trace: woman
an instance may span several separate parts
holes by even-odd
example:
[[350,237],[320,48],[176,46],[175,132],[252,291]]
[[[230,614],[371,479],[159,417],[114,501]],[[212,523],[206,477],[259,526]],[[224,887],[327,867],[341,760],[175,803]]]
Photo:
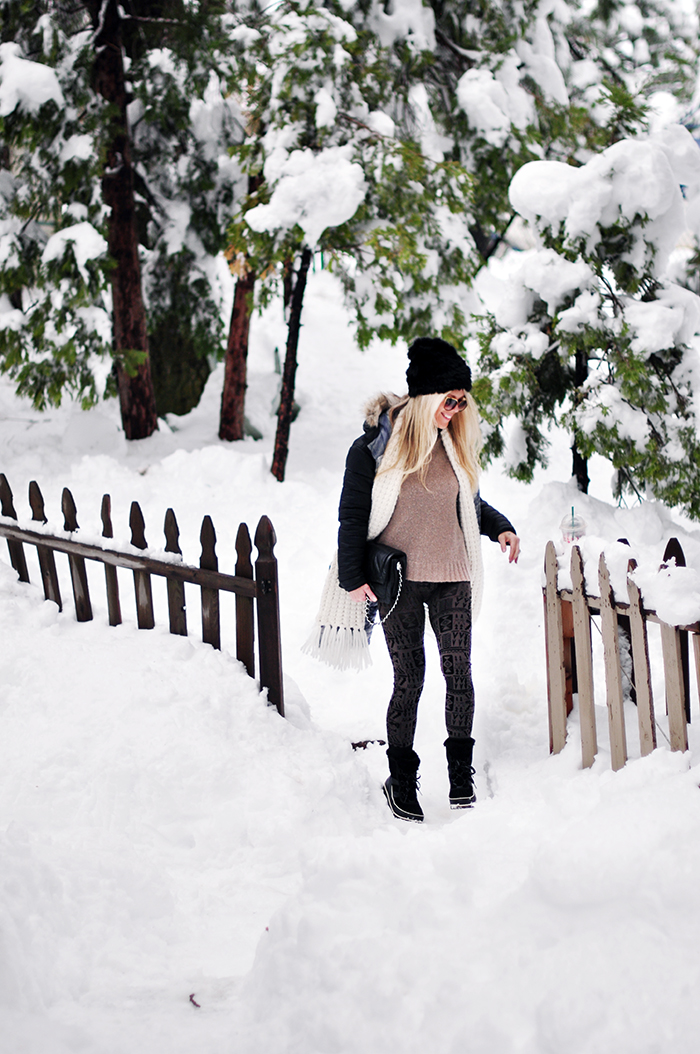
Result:
[[394,687],[387,714],[389,776],[383,788],[391,811],[399,818],[421,822],[424,815],[416,797],[420,759],[413,749],[418,703],[423,685],[425,666],[424,644],[425,606],[436,636],[447,690],[445,714],[448,737],[445,743],[450,782],[449,801],[452,808],[467,808],[475,804],[472,727],[474,702],[470,657],[472,613],[479,614],[483,575],[479,535],[483,532],[509,552],[509,562],[517,562],[520,543],[512,523],[481,499],[478,491],[480,432],[469,367],[450,344],[436,338],[420,338],[409,347],[408,394],[404,398],[381,396],[369,409],[364,435],[353,444],[348,455],[339,512],[340,525],[337,564],[332,565],[319,612],[319,626],[307,650],[336,665],[363,664],[367,640],[364,625],[366,607],[377,601],[364,572],[364,552],[367,539],[376,539],[407,553],[407,575],[396,606],[378,606],[394,671]]

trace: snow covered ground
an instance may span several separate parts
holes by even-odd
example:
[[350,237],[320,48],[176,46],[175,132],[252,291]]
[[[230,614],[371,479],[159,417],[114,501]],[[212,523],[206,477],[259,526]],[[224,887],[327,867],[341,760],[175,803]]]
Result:
[[[232,570],[237,523],[269,514],[278,534],[287,721],[268,708],[235,660],[231,609],[224,604],[224,649],[220,654],[199,642],[197,595],[190,596],[190,639],[169,636],[164,595],[156,590],[158,629],[136,631],[127,575],[121,580],[125,625],[108,628],[99,567],[89,568],[96,620],[83,626],[43,601],[35,563],[30,586],[19,584],[0,541],[0,1054],[389,1054],[589,1054],[695,1054],[700,1028],[700,794],[698,701],[694,694],[689,754],[670,754],[665,741],[651,757],[639,759],[633,706],[626,715],[632,761],[619,773],[611,772],[604,709],[598,706],[601,749],[593,769],[582,771],[575,715],[566,750],[554,759],[548,755],[541,588],[543,547],[573,503],[587,521],[591,555],[605,543],[614,563],[617,537],[626,536],[645,567],[657,566],[669,536],[679,537],[691,565],[700,569],[700,530],[656,503],[619,510],[610,501],[606,464],[595,460],[590,497],[571,489],[566,441],[557,436],[550,468],[528,487],[505,478],[496,464],[483,476],[483,495],[512,518],[523,539],[523,555],[515,568],[485,539],[487,582],[484,609],[475,633],[477,807],[466,813],[449,812],[439,674],[433,646],[417,732],[426,823],[421,827],[393,820],[380,793],[387,763],[381,746],[353,752],[351,741],[382,738],[391,675],[380,632],[373,641],[374,666],[361,674],[332,671],[301,654],[334,544],[337,502],[346,449],[361,429],[363,399],[381,388],[402,390],[406,351],[383,346],[357,352],[331,276],[319,272],[310,279],[298,369],[299,418],[293,426],[286,483],[270,476],[274,346],[285,347],[282,323],[272,314],[254,323],[248,414],[265,438],[227,446],[216,440],[222,371],[214,374],[199,408],[144,442],[125,444],[113,405],[83,415],[70,406],[39,415],[0,385],[0,468],[10,480],[20,518],[28,518],[27,484],[36,478],[58,527],[61,488],[71,487],[84,535],[100,534],[100,496],[111,493],[116,540],[128,541],[129,502],[141,502],[150,546],[161,546],[164,511],[175,508],[186,560],[197,562],[200,519],[210,513],[216,526],[221,569]],[[664,712],[657,646],[652,642],[657,709]],[[64,597],[70,596],[67,568],[60,559]]]

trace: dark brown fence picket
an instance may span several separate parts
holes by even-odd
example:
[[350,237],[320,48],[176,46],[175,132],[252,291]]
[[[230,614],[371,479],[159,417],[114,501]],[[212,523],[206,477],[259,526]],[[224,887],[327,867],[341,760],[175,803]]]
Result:
[[[220,649],[220,615],[219,594],[218,590],[203,586],[201,590],[202,632],[203,642],[211,644],[215,649]],[[200,534],[201,549],[200,568],[212,571],[218,571],[218,561],[215,550],[216,536],[213,523],[210,517],[206,516],[203,521]]]
[[[242,662],[250,676],[254,676],[254,640],[255,636],[254,627],[254,598],[236,594],[236,624],[237,658]],[[236,541],[237,562],[235,568],[236,575],[248,579],[252,582],[254,575],[251,559],[252,545],[249,532],[246,523],[241,523],[238,530]]]
[[[172,634],[187,636],[187,629],[184,582],[178,581],[168,577],[167,584],[170,630]],[[166,539],[165,551],[183,556],[179,543],[179,530],[174,512],[170,507],[165,514],[164,532]]]
[[[116,626],[121,624],[122,620],[117,571],[116,566],[105,563],[104,567],[108,608],[109,626]],[[111,498],[109,494],[105,494],[102,499],[101,508],[101,518],[103,526],[102,537],[110,539],[114,537],[111,516]]]
[[[69,554],[69,562],[77,621],[91,621],[93,617],[88,585],[85,559],[82,555]],[[78,531],[77,512],[75,502],[71,493],[68,489],[64,487],[62,497],[62,509],[64,517],[64,530],[71,533]]]
[[[199,567],[182,563],[177,522],[171,508],[165,516],[165,552],[177,555],[178,560],[163,560],[146,554],[145,522],[139,504],[133,501],[130,512],[131,550],[127,552],[79,541],[76,537],[79,530],[75,503],[69,489],[62,492],[65,537],[19,526],[8,480],[0,473],[1,534],[7,541],[11,562],[22,582],[30,582],[23,545],[30,544],[37,548],[45,597],[61,606],[54,553],[65,553],[68,558],[78,621],[87,621],[93,618],[85,564],[88,559],[104,565],[110,626],[122,621],[117,574],[118,566],[133,571],[138,624],[141,629],[156,625],[150,578],[154,574],[166,579],[171,633],[187,635],[185,583],[198,586],[202,597],[202,639],[216,647],[221,647],[219,592],[232,592],[236,598],[236,654],[251,677],[255,677],[255,638],[254,617],[257,612],[257,628],[260,688],[267,690],[268,702],[284,715],[277,561],[274,552],[276,538],[273,526],[265,515],[259,521],[254,541],[259,553],[252,568],[250,534],[245,523],[240,524],[236,541],[236,575],[219,573],[215,529],[210,517],[204,517],[200,538],[202,547]],[[43,499],[37,484],[32,482],[29,490],[33,521],[47,524]],[[102,536],[106,541],[113,538],[110,495],[105,494],[101,503]]]
[[[17,572],[21,582],[29,583],[29,576],[23,546],[21,542],[8,538],[7,543],[12,566]],[[12,491],[4,474],[0,474],[0,511],[2,516],[17,520],[17,515],[14,507]]]
[[280,714],[284,714],[283,699],[281,693],[282,679],[281,674],[281,650],[277,561],[273,552],[276,538],[273,526],[267,516],[263,516],[259,522],[255,537],[255,544],[258,550],[258,556],[255,562],[255,575],[257,590],[257,606],[260,661],[260,680],[261,688],[268,688],[268,701],[277,707]]
[[[150,573],[143,570],[133,570],[137,616],[137,624],[140,629],[152,629],[155,625],[151,581]],[[132,535],[130,544],[139,549],[144,550],[148,548],[145,536],[145,523],[143,514],[138,503],[132,502],[129,521]]]
[[[45,598],[56,603],[59,609],[62,610],[62,601],[53,551],[46,546],[37,545],[37,551]],[[32,510],[32,520],[43,524],[47,522],[44,510],[44,500],[37,483],[33,480],[29,486],[29,503]]]

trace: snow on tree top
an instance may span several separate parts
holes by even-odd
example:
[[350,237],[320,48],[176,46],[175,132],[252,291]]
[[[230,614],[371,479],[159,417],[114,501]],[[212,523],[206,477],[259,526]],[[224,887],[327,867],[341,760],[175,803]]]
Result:
[[246,214],[246,222],[255,231],[269,231],[298,224],[305,232],[310,245],[315,245],[326,228],[339,225],[352,217],[365,197],[366,185],[362,168],[349,160],[349,147],[331,147],[316,155],[309,149],[292,151],[282,163],[275,157],[275,166],[280,174],[269,204],[256,206]]
[[46,102],[53,100],[60,108],[66,104],[55,71],[45,64],[29,61],[23,58],[19,45],[9,42],[0,44],[0,116],[7,116],[18,107],[31,113],[37,112]]

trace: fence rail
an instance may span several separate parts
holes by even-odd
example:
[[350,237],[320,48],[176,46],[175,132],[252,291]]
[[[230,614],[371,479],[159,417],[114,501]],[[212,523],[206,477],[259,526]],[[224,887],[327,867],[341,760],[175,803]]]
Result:
[[[627,578],[628,602],[616,601],[604,555],[600,556],[598,571],[599,596],[587,596],[581,550],[574,544],[571,551],[571,590],[558,590],[558,556],[551,540],[546,547],[544,600],[550,752],[557,753],[563,749],[567,735],[567,718],[573,707],[573,694],[578,693],[583,767],[591,766],[598,749],[595,710],[591,625],[592,616],[600,616],[605,674],[605,690],[612,768],[618,771],[627,761],[623,679],[627,676],[632,688],[631,696],[637,707],[637,720],[641,754],[646,755],[657,746],[656,723],[649,657],[647,622],[660,625],[670,749],[684,751],[688,746],[687,725],[690,720],[689,642],[691,638],[699,688],[700,684],[700,623],[674,627],[661,620],[655,611],[645,608],[639,589],[633,579]],[[686,564],[678,539],[671,539],[664,555],[664,564],[673,558],[679,566]],[[623,649],[631,655],[631,668],[626,676],[621,661],[621,640]],[[635,561],[628,563],[628,572],[634,569]]]
[[[19,526],[12,491],[4,474],[0,474],[0,537],[6,537],[11,563],[22,582],[30,582],[24,547],[28,543],[36,548],[45,598],[63,607],[54,553],[67,554],[77,621],[90,621],[93,617],[85,560],[95,561],[104,565],[109,624],[116,627],[122,619],[117,567],[133,571],[137,622],[139,629],[154,628],[155,619],[150,577],[154,575],[166,578],[170,633],[181,635],[188,634],[185,599],[185,584],[198,586],[201,594],[202,641],[221,649],[219,595],[221,591],[236,594],[236,654],[251,677],[255,677],[255,614],[257,618],[260,687],[268,690],[268,700],[284,716],[277,560],[274,554],[276,535],[268,516],[260,518],[254,538],[258,555],[253,565],[249,527],[241,522],[236,539],[237,562],[234,576],[219,571],[214,524],[209,516],[204,517],[200,533],[201,553],[199,567],[183,563],[177,522],[172,508],[167,510],[164,527],[165,552],[172,555],[168,560],[75,540],[78,530],[77,511],[71,491],[64,487],[62,498],[64,537]],[[134,550],[147,550],[144,518],[138,502],[132,502],[130,514],[131,544]],[[29,500],[33,522],[47,524],[43,497],[36,481],[29,483]],[[102,538],[113,539],[110,496],[105,494],[101,504]]]

